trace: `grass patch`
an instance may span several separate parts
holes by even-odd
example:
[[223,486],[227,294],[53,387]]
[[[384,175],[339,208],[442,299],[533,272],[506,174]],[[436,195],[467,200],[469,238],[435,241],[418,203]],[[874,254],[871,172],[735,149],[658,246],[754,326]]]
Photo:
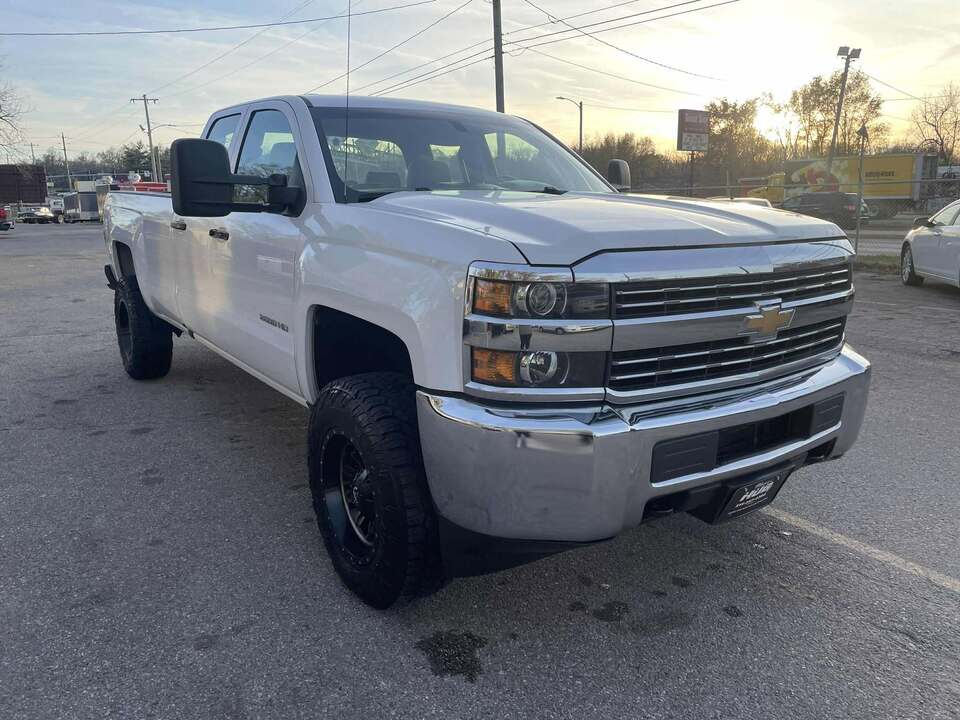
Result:
[[899,274],[900,266],[900,259],[898,255],[876,255],[856,256],[853,261],[853,269],[861,271],[869,271],[887,274]]

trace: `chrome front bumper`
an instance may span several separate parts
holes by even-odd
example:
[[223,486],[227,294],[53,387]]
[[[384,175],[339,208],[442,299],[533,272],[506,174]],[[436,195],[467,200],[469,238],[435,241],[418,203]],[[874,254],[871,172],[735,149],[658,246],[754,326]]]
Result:
[[[625,406],[601,405],[584,408],[508,408],[418,391],[418,418],[426,472],[434,501],[442,518],[459,527],[483,535],[509,539],[586,542],[606,539],[642,521],[646,505],[656,498],[743,475],[804,456],[808,451],[833,445],[824,460],[842,456],[856,440],[863,419],[868,394],[870,363],[846,345],[838,357],[815,370],[735,393],[687,398],[680,404]],[[712,469],[654,484],[649,481],[654,446],[659,442],[776,417],[842,393],[845,397],[840,422],[808,438],[787,443]]]

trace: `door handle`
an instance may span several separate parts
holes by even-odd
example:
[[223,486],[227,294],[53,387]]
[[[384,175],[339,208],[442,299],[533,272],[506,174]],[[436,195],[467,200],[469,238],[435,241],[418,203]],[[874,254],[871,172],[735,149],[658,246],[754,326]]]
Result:
[[217,228],[213,228],[208,231],[211,238],[224,242],[229,240],[229,232],[223,229]]
[[170,227],[176,230],[185,231],[187,228],[186,222],[183,220],[174,220],[170,222]]

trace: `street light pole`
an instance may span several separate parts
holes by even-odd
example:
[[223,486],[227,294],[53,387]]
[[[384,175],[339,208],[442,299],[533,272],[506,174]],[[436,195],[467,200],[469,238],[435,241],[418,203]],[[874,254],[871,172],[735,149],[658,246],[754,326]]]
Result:
[[845,95],[845,90],[851,61],[859,58],[861,53],[861,48],[855,48],[852,49],[847,46],[841,46],[838,50],[837,55],[844,58],[844,67],[842,75],[836,112],[829,154],[827,164],[827,173],[830,173],[836,150],[836,144],[840,119],[842,112],[842,108]]
[[579,111],[579,131],[578,152],[582,157],[583,151],[583,109],[584,105],[582,100],[578,101],[562,96],[556,96],[556,99],[570,102],[577,106]]

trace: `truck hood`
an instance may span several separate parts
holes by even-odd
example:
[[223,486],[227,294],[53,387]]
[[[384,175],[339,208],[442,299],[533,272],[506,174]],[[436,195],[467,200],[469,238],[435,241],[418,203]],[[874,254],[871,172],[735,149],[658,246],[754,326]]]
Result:
[[789,212],[745,204],[638,195],[570,193],[554,195],[507,191],[394,192],[370,203],[384,211],[448,223],[509,241],[534,265],[571,265],[596,252],[753,244],[846,237],[834,223]]

